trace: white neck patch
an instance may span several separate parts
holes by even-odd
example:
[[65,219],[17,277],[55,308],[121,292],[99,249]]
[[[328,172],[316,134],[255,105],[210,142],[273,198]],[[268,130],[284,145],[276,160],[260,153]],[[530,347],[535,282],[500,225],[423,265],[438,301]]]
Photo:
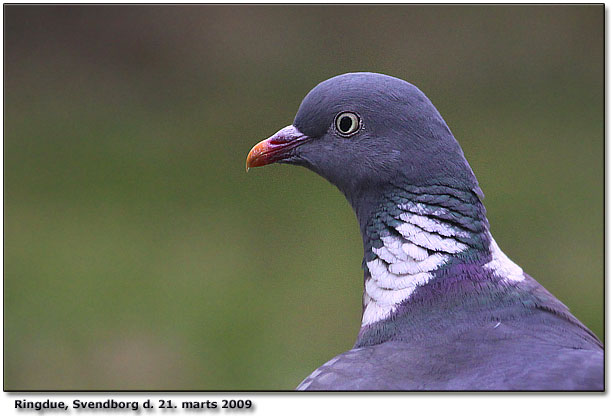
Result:
[[469,247],[452,237],[467,235],[465,231],[460,230],[441,221],[417,214],[403,213],[398,219],[403,222],[395,228],[401,235],[382,237],[383,247],[371,249],[377,258],[366,263],[371,276],[366,281],[363,301],[364,309],[362,320],[362,327],[386,318],[419,287],[427,283],[433,276],[432,272],[440,267],[450,259],[451,255],[465,250]]
[[523,281],[525,278],[522,268],[509,259],[501,250],[491,235],[489,233],[490,243],[490,251],[492,255],[492,260],[483,266],[491,271],[496,275],[506,280],[516,282]]
[[[453,238],[469,236],[466,232],[446,223],[421,215],[404,213],[398,218],[403,222],[395,229],[402,235],[382,237],[383,247],[371,249],[376,256],[375,260],[365,263],[371,275],[365,282],[363,302],[364,309],[362,319],[362,327],[388,318],[401,303],[408,299],[417,288],[426,284],[434,277],[434,271],[449,261],[452,255],[467,250],[469,246]],[[499,276],[512,281],[520,281],[524,279],[523,270],[509,259],[500,249],[489,233],[492,258],[484,267]]]

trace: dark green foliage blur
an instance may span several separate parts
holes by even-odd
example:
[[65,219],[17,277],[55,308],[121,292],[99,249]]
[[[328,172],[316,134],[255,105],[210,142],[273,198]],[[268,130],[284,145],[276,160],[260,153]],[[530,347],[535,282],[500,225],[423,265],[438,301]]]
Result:
[[352,347],[361,321],[361,240],[353,213],[341,194],[324,180],[302,168],[276,165],[245,172],[245,156],[253,144],[291,123],[302,98],[317,82],[347,71],[376,71],[399,77],[418,85],[433,101],[460,142],[484,192],[492,232],[501,248],[603,338],[603,6],[512,7],[440,6],[341,7],[309,6],[55,7],[5,6],[4,219],[4,388],[15,389],[292,389],[319,364]]

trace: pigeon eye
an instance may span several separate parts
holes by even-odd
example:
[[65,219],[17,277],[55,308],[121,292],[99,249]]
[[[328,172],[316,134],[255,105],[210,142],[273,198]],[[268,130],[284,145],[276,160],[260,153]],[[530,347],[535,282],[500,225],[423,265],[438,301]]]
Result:
[[336,130],[343,136],[349,136],[357,132],[360,126],[360,119],[357,114],[350,112],[344,112],[337,115],[335,122]]

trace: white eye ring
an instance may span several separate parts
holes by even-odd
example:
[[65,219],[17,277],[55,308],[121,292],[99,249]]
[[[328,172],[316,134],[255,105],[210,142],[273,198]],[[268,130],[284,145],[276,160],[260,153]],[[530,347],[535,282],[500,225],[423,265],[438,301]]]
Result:
[[338,133],[343,136],[346,137],[350,136],[358,131],[360,127],[360,119],[358,115],[352,112],[345,112],[337,114],[335,121],[335,127]]

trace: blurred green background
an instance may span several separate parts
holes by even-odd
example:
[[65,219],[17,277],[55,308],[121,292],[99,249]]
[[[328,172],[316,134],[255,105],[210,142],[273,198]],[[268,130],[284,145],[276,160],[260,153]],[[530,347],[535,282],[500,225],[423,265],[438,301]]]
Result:
[[277,165],[245,172],[245,156],[253,144],[291,123],[303,96],[321,80],[349,71],[375,71],[397,76],[418,85],[435,104],[458,139],[481,184],[494,237],[509,256],[570,307],[572,312],[603,338],[603,149],[604,145],[603,88],[603,7],[351,6],[103,6],[5,6],[4,207],[4,389],[292,389],[319,365],[353,345],[361,322],[361,239],[351,208],[336,189],[306,169]]

